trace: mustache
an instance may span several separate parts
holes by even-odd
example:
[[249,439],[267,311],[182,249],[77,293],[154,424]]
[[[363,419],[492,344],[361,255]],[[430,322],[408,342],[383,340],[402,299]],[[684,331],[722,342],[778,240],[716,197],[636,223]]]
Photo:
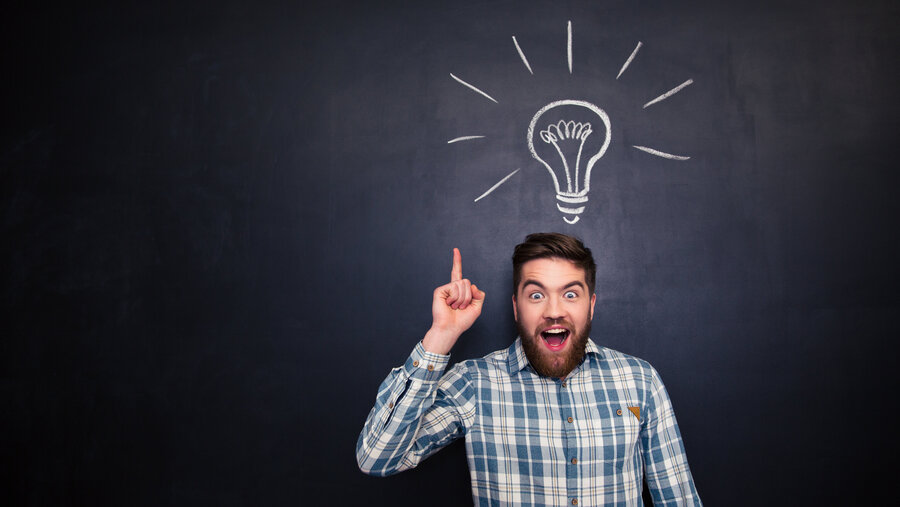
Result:
[[562,326],[566,328],[571,331],[576,331],[574,323],[564,318],[559,318],[557,319],[548,319],[542,324],[537,326],[534,332],[535,335],[539,335],[542,331],[554,326]]

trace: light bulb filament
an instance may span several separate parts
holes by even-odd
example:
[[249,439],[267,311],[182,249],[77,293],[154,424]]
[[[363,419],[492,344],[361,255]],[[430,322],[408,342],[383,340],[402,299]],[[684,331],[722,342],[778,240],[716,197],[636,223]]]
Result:
[[[585,141],[592,132],[591,124],[587,122],[578,122],[561,120],[557,123],[548,125],[547,129],[540,131],[540,136],[543,141],[554,146],[562,162],[566,177],[567,193],[580,192],[580,179],[581,157]],[[577,150],[564,149],[559,146],[561,141],[564,145],[573,143],[577,144]],[[570,165],[565,153],[576,152],[574,164]],[[574,190],[573,188],[571,168],[574,168]]]

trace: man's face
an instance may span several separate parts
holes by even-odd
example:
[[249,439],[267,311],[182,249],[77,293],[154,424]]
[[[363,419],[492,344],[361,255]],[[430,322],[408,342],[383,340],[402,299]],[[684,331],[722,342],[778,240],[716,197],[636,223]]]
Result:
[[521,268],[521,280],[513,299],[514,314],[525,352],[531,364],[539,374],[550,377],[563,378],[582,361],[587,343],[596,295],[589,293],[584,271],[568,260],[556,258],[545,258],[525,262]]

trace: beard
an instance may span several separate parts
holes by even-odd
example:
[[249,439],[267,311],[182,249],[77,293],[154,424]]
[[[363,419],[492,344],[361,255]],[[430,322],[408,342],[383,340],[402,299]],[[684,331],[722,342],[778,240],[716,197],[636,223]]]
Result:
[[585,355],[586,346],[591,328],[591,323],[589,319],[583,329],[577,329],[570,321],[562,320],[558,323],[565,326],[572,331],[567,339],[572,341],[572,347],[565,352],[553,353],[543,346],[539,328],[528,333],[517,319],[516,324],[519,335],[522,339],[523,348],[529,362],[538,374],[545,377],[564,378],[581,363]]

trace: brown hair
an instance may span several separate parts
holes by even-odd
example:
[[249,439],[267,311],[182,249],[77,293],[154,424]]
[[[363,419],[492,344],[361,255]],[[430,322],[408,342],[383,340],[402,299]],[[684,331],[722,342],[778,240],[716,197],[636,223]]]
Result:
[[590,249],[586,248],[579,238],[559,233],[534,233],[528,235],[523,243],[516,246],[512,257],[513,269],[514,295],[516,294],[521,278],[521,268],[528,261],[545,258],[559,258],[571,261],[585,272],[585,278],[590,293],[594,294],[596,271],[596,265]]

